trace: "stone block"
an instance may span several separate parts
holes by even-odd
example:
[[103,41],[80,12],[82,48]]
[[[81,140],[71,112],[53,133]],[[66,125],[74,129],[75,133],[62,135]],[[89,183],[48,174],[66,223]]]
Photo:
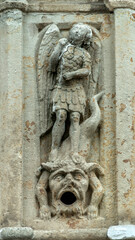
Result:
[[112,226],[108,229],[107,236],[110,238],[108,239],[115,240],[122,240],[131,239],[135,239],[135,225],[120,225],[118,226]]
[[32,239],[33,235],[33,231],[32,228],[26,227],[5,227],[7,228],[2,228],[0,231],[0,239],[5,240],[15,239],[16,240],[21,240]]

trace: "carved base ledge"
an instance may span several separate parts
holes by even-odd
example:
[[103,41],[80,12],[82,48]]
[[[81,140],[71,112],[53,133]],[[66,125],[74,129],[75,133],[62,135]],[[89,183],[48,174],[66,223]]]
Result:
[[42,239],[43,240],[57,240],[55,239],[63,240],[67,239],[74,240],[94,240],[106,240],[108,239],[107,234],[107,229],[84,229],[86,230],[72,229],[74,230],[62,231],[34,231],[34,235],[33,239],[36,240]]
[[55,239],[63,240],[68,239],[73,240],[77,239],[78,240],[106,240],[108,239],[113,240],[134,239],[135,239],[135,225],[119,225],[117,226],[111,226],[108,230],[105,228],[85,229],[71,229],[67,231],[63,230],[56,231],[56,230],[49,231],[39,230],[33,230],[32,228],[28,227],[7,227],[0,229],[0,239],[3,240],[15,240],[13,239],[22,240],[32,240],[30,239],[37,240],[41,240],[39,239],[46,240],[57,240]]
[[107,234],[107,229],[98,229],[100,228],[94,229],[83,229],[85,230],[74,229],[66,231],[65,230],[57,231],[52,230],[54,231],[33,230],[32,228],[24,227],[9,227],[5,228],[2,228],[0,231],[0,239],[3,240],[10,240],[8,239],[15,240],[13,239],[22,240],[26,239],[29,240],[31,239],[36,240],[41,240],[39,239],[46,240],[57,240],[55,239],[63,240],[68,239],[73,240],[77,239],[78,240],[106,240],[108,239]]
[[135,0],[104,0],[104,2],[107,8],[111,11],[112,11],[117,8],[127,8],[135,10]]

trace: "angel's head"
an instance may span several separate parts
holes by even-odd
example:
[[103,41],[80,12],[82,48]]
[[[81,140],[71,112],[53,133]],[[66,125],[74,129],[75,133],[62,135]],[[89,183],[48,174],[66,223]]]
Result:
[[69,34],[69,42],[74,45],[76,45],[80,47],[88,48],[90,45],[90,41],[92,37],[92,31],[89,25],[81,23],[80,23],[73,25],[74,26],[70,29]]

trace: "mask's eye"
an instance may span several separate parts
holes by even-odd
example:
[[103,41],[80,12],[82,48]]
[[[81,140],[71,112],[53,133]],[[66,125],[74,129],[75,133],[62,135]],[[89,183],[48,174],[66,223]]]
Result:
[[75,172],[74,175],[74,179],[79,181],[82,180],[83,176],[80,172]]
[[55,175],[53,179],[57,181],[61,181],[64,177],[64,175],[62,174],[57,174],[56,177]]

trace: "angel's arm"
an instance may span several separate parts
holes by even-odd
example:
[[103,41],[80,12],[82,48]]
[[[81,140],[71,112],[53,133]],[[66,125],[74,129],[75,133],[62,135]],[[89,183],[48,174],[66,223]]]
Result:
[[83,64],[82,68],[75,71],[69,72],[65,74],[64,74],[63,78],[64,76],[65,80],[70,80],[74,78],[82,78],[86,77],[91,74],[91,58],[89,53],[88,52],[84,52],[83,60]]
[[65,38],[61,38],[63,39],[60,39],[53,52],[52,53],[51,57],[50,58],[50,69],[52,72],[56,72],[57,67],[59,60],[59,58],[61,54],[63,48],[66,44],[67,43],[67,39]]
[[85,68],[84,68],[74,71],[66,73],[63,75],[64,79],[68,81],[69,80],[71,80],[75,78],[83,78],[88,76],[89,75],[89,71]]

